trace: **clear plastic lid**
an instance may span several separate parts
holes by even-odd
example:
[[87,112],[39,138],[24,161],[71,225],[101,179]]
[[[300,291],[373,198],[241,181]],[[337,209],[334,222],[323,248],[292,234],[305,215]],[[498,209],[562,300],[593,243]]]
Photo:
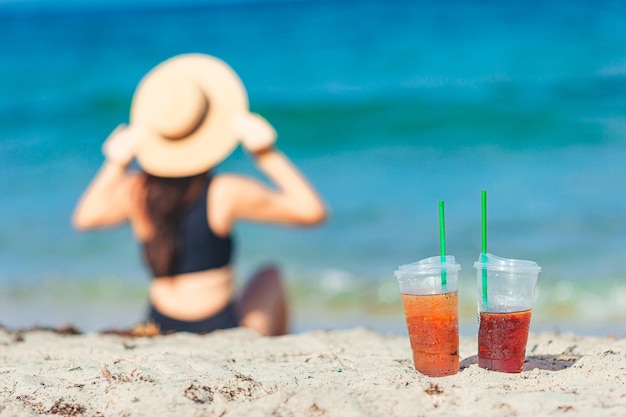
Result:
[[485,269],[499,271],[514,271],[520,273],[538,273],[541,271],[541,267],[534,261],[515,259],[510,259],[499,257],[489,253],[484,254],[480,254],[478,260],[474,264],[475,269]]
[[444,269],[447,271],[459,271],[461,268],[459,264],[455,262],[455,256],[448,255],[443,257],[439,256],[432,257],[408,264],[399,266],[395,273],[396,276],[409,272],[412,274],[431,274],[434,272]]
[[457,290],[459,265],[455,261],[454,256],[437,256],[424,259],[417,262],[400,266],[394,273],[397,279],[401,294],[407,294],[422,295],[446,293]]

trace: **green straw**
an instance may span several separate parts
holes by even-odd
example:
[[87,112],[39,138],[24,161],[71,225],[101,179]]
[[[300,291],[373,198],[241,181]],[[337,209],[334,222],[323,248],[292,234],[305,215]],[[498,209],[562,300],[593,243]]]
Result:
[[[439,201],[439,214],[440,236],[440,250],[441,262],[444,263],[446,254],[445,231],[444,203],[443,201]],[[441,273],[441,279],[442,287],[445,287],[447,282],[446,270],[444,268]]]
[[[486,264],[487,242],[487,220],[486,197],[486,191],[482,189],[481,203],[482,239],[482,262]],[[482,291],[483,305],[487,306],[488,297],[487,294],[487,271],[485,266],[483,264],[482,273]]]

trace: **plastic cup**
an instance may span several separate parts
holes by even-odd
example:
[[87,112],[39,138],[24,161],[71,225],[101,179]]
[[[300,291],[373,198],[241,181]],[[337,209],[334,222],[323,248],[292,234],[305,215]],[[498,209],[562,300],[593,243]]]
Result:
[[[477,270],[479,327],[478,338],[478,363],[481,368],[500,372],[513,373],[518,373],[522,371],[524,362],[532,309],[537,281],[541,267],[532,261],[502,258],[488,253],[481,254],[478,261],[473,264]],[[482,286],[486,283],[486,293]]]
[[[415,369],[425,375],[436,377],[451,375],[458,373],[459,369],[459,358],[458,347],[459,343],[458,326],[458,272],[461,266],[456,263],[453,256],[435,256],[411,264],[400,266],[394,273],[399,285],[413,357]],[[445,269],[446,276],[446,284],[442,285],[442,273]]]

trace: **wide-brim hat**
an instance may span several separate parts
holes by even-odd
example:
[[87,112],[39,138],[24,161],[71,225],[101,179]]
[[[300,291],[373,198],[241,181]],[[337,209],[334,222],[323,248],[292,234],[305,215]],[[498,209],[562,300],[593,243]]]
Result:
[[232,122],[235,115],[249,111],[247,94],[241,81],[235,72],[223,60],[204,54],[186,54],[173,57],[157,65],[142,78],[133,96],[130,117],[130,127],[142,135],[135,157],[142,169],[151,174],[164,177],[185,177],[205,172],[221,162],[236,148],[239,140]]

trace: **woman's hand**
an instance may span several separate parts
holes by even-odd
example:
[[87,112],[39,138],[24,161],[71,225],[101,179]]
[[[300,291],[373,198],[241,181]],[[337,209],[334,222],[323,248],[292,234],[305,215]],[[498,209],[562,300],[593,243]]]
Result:
[[239,135],[243,146],[245,150],[255,155],[258,155],[273,148],[276,140],[277,134],[275,130],[268,121],[258,114],[252,113],[236,115],[233,120],[234,128]]
[[103,152],[107,159],[109,161],[121,166],[125,167],[131,163],[136,154],[140,141],[141,136],[136,128],[132,128],[124,124],[120,124],[109,136],[105,141],[102,148]]

